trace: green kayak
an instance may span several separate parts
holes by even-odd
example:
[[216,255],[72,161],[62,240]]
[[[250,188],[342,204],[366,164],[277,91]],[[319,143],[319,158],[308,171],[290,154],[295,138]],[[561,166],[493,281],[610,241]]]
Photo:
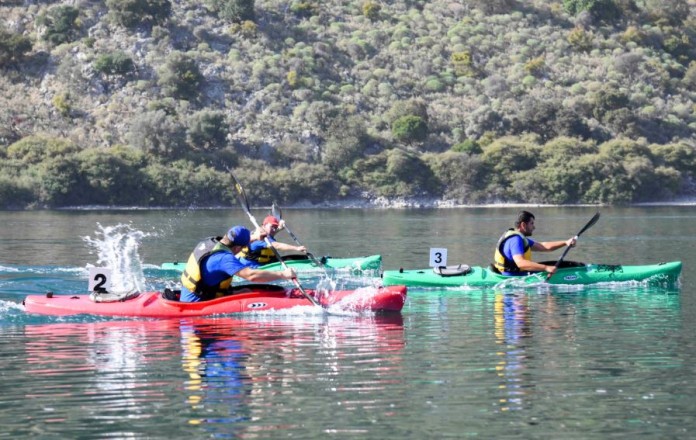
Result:
[[[344,258],[322,257],[317,259],[329,270],[345,270],[353,273],[367,271],[374,271],[376,275],[381,271],[382,263],[382,258],[380,254],[360,257]],[[285,264],[299,272],[316,271],[322,271],[321,267],[317,266],[309,259],[305,256],[297,256],[293,255],[284,260]],[[185,262],[169,262],[161,264],[161,269],[166,270],[174,270],[182,272],[186,264]],[[276,262],[261,266],[260,269],[267,270],[282,270],[282,266],[280,262]]]
[[[540,273],[523,277],[516,277],[504,276],[494,271],[489,267],[460,265],[435,268],[412,270],[388,270],[383,272],[383,282],[384,286],[397,285],[432,287],[457,287],[461,286],[482,287],[499,287],[538,284],[544,282],[545,274]],[[680,276],[682,265],[679,261],[648,265],[632,266],[600,264],[587,264],[576,262],[564,262],[554,275],[548,280],[548,284],[565,285],[585,285],[599,283],[624,282],[653,282],[668,285],[676,283]]]

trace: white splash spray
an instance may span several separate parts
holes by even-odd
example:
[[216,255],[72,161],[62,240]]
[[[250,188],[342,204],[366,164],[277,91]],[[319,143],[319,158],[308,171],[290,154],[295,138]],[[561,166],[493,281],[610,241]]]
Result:
[[81,238],[96,250],[98,258],[95,266],[108,268],[112,270],[111,291],[118,292],[137,290],[141,292],[145,291],[145,277],[139,252],[139,247],[143,238],[154,235],[133,228],[127,224],[119,224],[115,226],[103,226],[97,222],[98,229],[95,233],[95,239],[87,236]]

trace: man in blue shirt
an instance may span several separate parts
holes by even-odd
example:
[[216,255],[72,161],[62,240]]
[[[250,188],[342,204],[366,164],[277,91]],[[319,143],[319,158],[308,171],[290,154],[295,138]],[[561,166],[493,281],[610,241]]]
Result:
[[514,229],[509,229],[500,239],[496,247],[494,258],[494,266],[501,274],[512,276],[527,275],[534,272],[546,272],[552,275],[556,270],[555,265],[549,265],[535,262],[531,260],[531,251],[548,252],[567,246],[575,246],[576,238],[572,237],[564,241],[538,242],[531,239],[535,226],[535,216],[529,211],[520,211]]
[[181,277],[182,287],[180,301],[185,302],[194,302],[212,299],[231,293],[232,281],[235,275],[252,282],[267,282],[282,279],[290,280],[296,277],[296,272],[290,268],[280,271],[270,271],[255,269],[246,266],[235,256],[243,247],[248,246],[251,238],[260,239],[264,236],[260,232],[256,232],[253,237],[248,229],[242,226],[234,226],[222,237],[209,237],[198,244],[191,254]]

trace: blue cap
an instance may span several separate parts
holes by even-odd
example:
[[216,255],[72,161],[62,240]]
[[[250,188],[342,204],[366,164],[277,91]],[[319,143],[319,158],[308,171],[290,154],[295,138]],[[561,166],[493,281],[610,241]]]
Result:
[[232,242],[232,246],[248,246],[250,239],[250,230],[242,226],[235,226],[230,228],[227,234],[228,239]]

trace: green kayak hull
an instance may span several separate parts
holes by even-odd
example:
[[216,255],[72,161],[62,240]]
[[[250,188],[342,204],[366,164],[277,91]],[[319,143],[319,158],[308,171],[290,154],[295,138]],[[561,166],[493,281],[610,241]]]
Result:
[[[635,266],[599,264],[591,264],[575,267],[559,268],[555,274],[548,280],[548,284],[563,285],[587,285],[599,283],[626,282],[652,282],[668,284],[674,284],[679,280],[682,265],[680,261],[655,264]],[[544,275],[538,274],[525,277],[513,277],[500,275],[489,268],[471,266],[467,274],[459,275],[450,275],[444,276],[436,273],[432,268],[413,270],[388,270],[383,272],[383,282],[384,286],[395,285],[405,285],[411,287],[457,287],[461,286],[484,287],[516,286],[520,284],[538,284],[544,281]]]
[[[375,271],[375,275],[380,272],[382,267],[382,259],[381,255],[370,255],[370,256],[347,258],[342,258],[324,257],[318,258],[325,266],[328,270],[346,270],[352,272]],[[322,268],[315,265],[308,259],[287,259],[285,264],[299,272],[308,271],[322,271]],[[170,262],[161,264],[161,269],[166,270],[173,270],[183,272],[186,262]],[[259,268],[265,270],[282,270],[283,268],[280,262],[260,266]]]

